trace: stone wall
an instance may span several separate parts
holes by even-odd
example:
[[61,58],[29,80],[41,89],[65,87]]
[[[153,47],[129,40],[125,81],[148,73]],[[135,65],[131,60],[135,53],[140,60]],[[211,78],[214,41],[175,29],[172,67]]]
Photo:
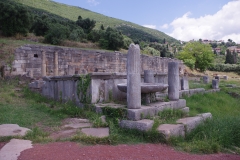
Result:
[[[53,46],[35,45],[26,45],[19,48],[15,50],[15,59],[12,66],[12,75],[27,74],[33,77],[38,78],[44,76],[59,76],[80,74],[84,74],[94,72],[112,72],[110,73],[119,72],[126,73],[127,54],[122,53],[118,52],[111,52],[95,50],[87,50],[71,48]],[[150,70],[161,73],[167,73],[168,61],[177,61],[180,63],[180,67],[183,68],[183,65],[181,61],[174,59],[165,58],[159,57],[154,57],[145,55],[141,55],[141,71],[146,70]]]

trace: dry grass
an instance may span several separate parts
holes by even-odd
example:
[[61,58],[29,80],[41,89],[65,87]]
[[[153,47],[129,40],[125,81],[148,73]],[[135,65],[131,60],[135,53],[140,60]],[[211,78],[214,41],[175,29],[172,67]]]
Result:
[[100,49],[100,46],[99,48],[98,44],[90,42],[85,43],[72,41],[66,40],[64,41],[60,44],[61,46],[70,47],[80,48],[95,49]]
[[190,76],[202,76],[207,75],[211,77],[212,75],[212,77],[216,75],[220,76],[221,77],[224,75],[229,76],[227,77],[231,80],[240,80],[240,75],[236,74],[238,73],[232,72],[222,72],[212,71],[208,71],[208,70],[204,72],[200,72],[196,70],[191,70],[189,67],[185,66],[185,68],[187,72],[189,75]]

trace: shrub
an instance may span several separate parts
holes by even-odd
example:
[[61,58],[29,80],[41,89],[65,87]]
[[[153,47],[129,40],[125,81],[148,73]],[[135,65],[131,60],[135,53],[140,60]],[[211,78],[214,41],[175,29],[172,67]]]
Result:
[[81,41],[86,38],[86,34],[84,32],[82,28],[79,28],[74,30],[70,33],[69,38],[70,40],[75,41]]
[[62,25],[58,24],[52,24],[50,28],[45,37],[44,41],[47,43],[54,44],[52,45],[57,45],[59,44],[68,37],[69,29],[66,27]]
[[151,47],[145,47],[143,51],[143,53],[148,54],[150,54],[154,56],[160,56],[160,52],[157,50]]
[[240,72],[240,65],[234,64],[216,64],[214,65],[209,67],[208,69],[212,71],[228,72]]

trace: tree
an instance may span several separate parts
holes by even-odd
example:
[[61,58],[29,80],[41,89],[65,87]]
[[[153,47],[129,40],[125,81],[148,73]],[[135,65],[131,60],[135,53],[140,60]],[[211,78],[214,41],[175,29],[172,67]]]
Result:
[[238,57],[237,59],[237,54],[234,49],[233,53],[232,54],[228,48],[227,50],[226,59],[225,60],[225,64],[236,64],[237,62]]
[[84,19],[83,20],[81,16],[79,16],[77,22],[76,20],[76,24],[82,28],[85,32],[86,33],[90,33],[95,26],[96,22],[97,21],[91,20],[88,18]]
[[199,42],[190,42],[192,43],[187,43],[186,45],[180,53],[179,52],[178,58],[184,61],[185,62],[189,62],[194,63],[195,67],[195,69],[199,69],[202,72],[206,70],[210,65],[211,67],[214,58],[214,54],[213,54],[211,46],[207,44],[203,44]]
[[28,33],[31,26],[32,20],[32,15],[28,12],[27,8],[23,6],[10,1],[3,1],[5,2],[0,2],[0,30],[2,30],[4,36],[13,36],[17,34],[17,33],[20,34],[25,35]]
[[32,26],[31,31],[37,36],[45,36],[47,32],[50,28],[50,20],[46,17],[48,16],[44,16],[40,17],[35,17],[35,20]]
[[118,50],[124,46],[124,38],[121,32],[117,31],[117,30],[110,27],[108,27],[105,32],[102,36],[100,40],[99,41],[101,47],[108,49],[114,50]]

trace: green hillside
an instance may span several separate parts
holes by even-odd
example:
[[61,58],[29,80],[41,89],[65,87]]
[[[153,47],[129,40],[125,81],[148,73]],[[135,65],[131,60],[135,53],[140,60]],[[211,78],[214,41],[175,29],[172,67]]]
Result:
[[162,40],[165,38],[167,42],[177,42],[177,40],[169,36],[162,32],[152,29],[148,28],[129,22],[110,17],[105,16],[101,14],[84,9],[79,7],[71,6],[59,3],[49,0],[15,0],[16,2],[21,3],[28,6],[44,10],[53,14],[59,15],[60,16],[71,20],[76,21],[79,15],[80,15],[84,18],[88,18],[92,19],[96,21],[96,28],[99,28],[102,24],[106,27],[108,26],[117,28],[117,29],[121,30],[123,34],[127,35],[134,40],[137,37],[141,36],[143,40],[149,41]]

